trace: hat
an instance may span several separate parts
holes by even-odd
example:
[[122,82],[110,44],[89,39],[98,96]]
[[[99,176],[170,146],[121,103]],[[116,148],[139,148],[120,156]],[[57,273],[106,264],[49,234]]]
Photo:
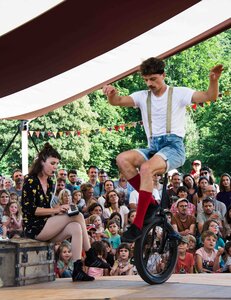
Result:
[[177,200],[176,203],[177,208],[178,206],[179,203],[184,201],[188,203],[190,202],[185,198],[181,198]]
[[192,165],[197,164],[201,165],[201,161],[200,160],[196,160],[194,161],[193,161]]
[[96,231],[96,229],[94,225],[93,224],[89,224],[88,226],[87,224],[87,231],[92,230],[92,229]]
[[187,236],[182,236],[180,242],[187,243],[188,245],[189,241],[189,240]]

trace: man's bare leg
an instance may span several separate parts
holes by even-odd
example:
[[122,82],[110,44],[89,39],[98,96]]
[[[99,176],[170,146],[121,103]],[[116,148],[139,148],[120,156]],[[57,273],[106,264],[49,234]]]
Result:
[[145,160],[143,156],[138,152],[133,150],[131,150],[122,153],[118,155],[117,160],[117,164],[120,170],[124,175],[127,179],[129,183],[133,186],[133,188],[139,192],[140,188],[140,174],[139,174],[137,169],[139,169],[142,164]]
[[136,217],[134,221],[133,226],[126,232],[125,232],[123,236],[125,240],[129,241],[133,241],[140,237],[142,233],[142,229],[144,221],[145,216],[148,208],[151,203],[154,208],[158,205],[152,194],[153,188],[153,183],[152,178],[154,174],[161,174],[165,172],[167,167],[166,162],[161,156],[155,155],[148,161],[143,162],[140,168],[141,183],[140,187],[138,204],[137,208]]

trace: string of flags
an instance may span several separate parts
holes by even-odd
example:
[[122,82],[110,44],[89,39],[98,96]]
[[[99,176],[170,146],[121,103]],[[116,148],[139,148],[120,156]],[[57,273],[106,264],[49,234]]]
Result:
[[138,122],[133,122],[126,124],[116,125],[112,127],[105,127],[93,129],[92,130],[88,129],[75,130],[63,131],[28,131],[28,133],[31,137],[42,138],[47,137],[60,138],[64,136],[77,136],[93,134],[97,134],[101,133],[104,134],[107,132],[115,131],[117,132],[121,131],[125,131],[125,129],[135,128],[139,126],[143,127],[143,122],[141,121],[136,121]]
[[[125,129],[136,128],[137,125],[143,127],[143,122],[141,121],[136,121],[138,122],[133,122],[126,124],[116,125],[111,127],[105,128],[107,127],[98,128],[90,130],[90,129],[73,130],[69,131],[28,131],[28,135],[30,134],[31,137],[41,138],[48,137],[60,138],[64,136],[77,136],[93,134],[97,134],[101,133],[104,134],[109,131],[110,132],[114,130],[118,132],[119,131],[124,131]],[[196,110],[198,105],[202,107],[205,105],[201,103],[199,104],[192,104],[191,107],[194,110]],[[208,100],[205,104],[209,105],[212,103]]]

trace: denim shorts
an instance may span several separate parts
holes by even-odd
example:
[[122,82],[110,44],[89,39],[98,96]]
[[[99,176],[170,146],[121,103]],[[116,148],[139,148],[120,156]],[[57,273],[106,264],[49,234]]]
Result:
[[150,146],[149,148],[141,149],[135,149],[141,154],[142,154],[145,159],[148,160],[154,156],[156,154],[160,156],[166,161],[167,167],[167,171],[181,167],[184,164],[185,160],[185,149],[183,141],[183,138],[178,136],[174,134],[169,134],[171,135],[164,135],[150,138]]

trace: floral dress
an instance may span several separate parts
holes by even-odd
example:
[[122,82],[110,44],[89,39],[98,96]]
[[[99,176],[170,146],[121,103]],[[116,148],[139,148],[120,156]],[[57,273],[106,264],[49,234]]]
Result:
[[21,202],[23,215],[23,223],[25,234],[28,237],[34,239],[42,230],[45,225],[47,220],[50,216],[36,216],[35,213],[37,207],[46,208],[50,208],[50,203],[52,196],[52,182],[48,177],[48,185],[47,192],[45,195],[41,185],[40,181],[36,175],[27,175],[24,180],[24,183],[22,193],[22,198]]

